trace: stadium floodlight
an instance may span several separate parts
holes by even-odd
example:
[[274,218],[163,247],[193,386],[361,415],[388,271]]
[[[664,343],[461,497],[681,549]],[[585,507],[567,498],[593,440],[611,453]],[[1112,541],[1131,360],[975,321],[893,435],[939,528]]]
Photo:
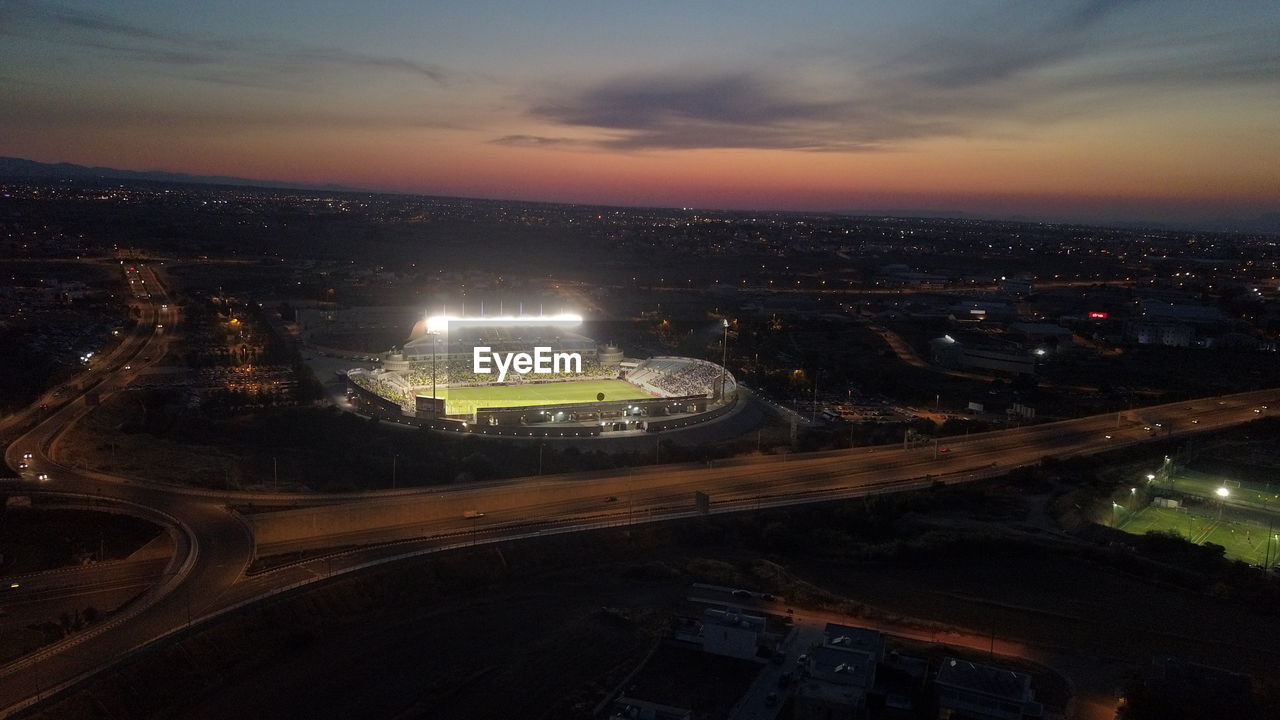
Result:
[[580,325],[583,321],[582,315],[567,313],[532,316],[526,315],[515,316],[511,315],[476,317],[464,317],[445,315],[427,316],[426,327],[428,332],[446,332],[451,324],[460,327],[500,327],[516,325],[573,327]]
[[1227,487],[1221,487],[1216,490],[1216,494],[1220,497],[1224,498],[1228,497],[1230,493]]

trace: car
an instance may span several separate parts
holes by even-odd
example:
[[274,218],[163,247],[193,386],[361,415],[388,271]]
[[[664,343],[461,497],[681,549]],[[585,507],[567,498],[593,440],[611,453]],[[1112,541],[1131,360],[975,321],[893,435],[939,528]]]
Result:
[[24,461],[20,461],[18,465],[18,469],[20,470],[24,470],[28,468],[29,464],[28,463]]
[[618,498],[615,496],[609,496],[603,499],[605,503],[610,503],[617,502]]
[[941,447],[943,448],[939,448],[939,452],[942,453],[948,453],[951,451],[949,447]]
[[44,473],[40,473],[37,477],[38,482],[45,482],[49,480],[49,476]]
[[769,602],[773,602],[777,600],[777,597],[771,593],[763,593],[760,598]]
[[1260,414],[1261,413],[1261,409],[1255,409],[1252,411],[1256,414]]
[[752,594],[748,591],[739,589],[732,591],[731,596],[738,599],[752,599]]
[[1112,439],[1112,435],[1108,434],[1104,436],[1106,440],[1110,440]]
[[128,371],[132,369],[132,368],[131,364],[127,364],[123,366],[123,370]]
[[1153,427],[1149,426],[1144,426],[1143,430],[1144,429],[1146,431],[1151,431]]
[[24,460],[29,460],[33,458],[33,453],[29,452],[25,452],[22,456]]

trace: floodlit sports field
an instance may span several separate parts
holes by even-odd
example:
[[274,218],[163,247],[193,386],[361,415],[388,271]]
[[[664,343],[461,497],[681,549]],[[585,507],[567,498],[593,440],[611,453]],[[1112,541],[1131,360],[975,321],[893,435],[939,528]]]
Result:
[[643,399],[654,396],[625,381],[613,379],[542,384],[448,388],[438,391],[445,400],[447,414],[473,413],[476,408],[491,407],[512,407],[589,402],[596,402],[598,393],[604,393],[605,401]]
[[1212,543],[1224,546],[1226,557],[1255,564],[1275,563],[1280,556],[1280,536],[1275,529],[1271,529],[1270,548],[1267,543],[1269,527],[1256,522],[1237,517],[1229,508],[1220,519],[1210,508],[1207,515],[1186,512],[1173,509],[1150,506],[1131,514],[1124,509],[1117,509],[1115,513],[1119,521],[1119,529],[1138,535],[1151,531],[1172,531],[1197,544]]

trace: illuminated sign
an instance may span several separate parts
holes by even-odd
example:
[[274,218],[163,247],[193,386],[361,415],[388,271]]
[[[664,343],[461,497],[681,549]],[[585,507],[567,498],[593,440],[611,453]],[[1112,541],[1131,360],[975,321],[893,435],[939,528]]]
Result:
[[1108,313],[1104,312],[1092,311],[1087,314],[1090,319],[1107,319]]
[[580,353],[553,352],[550,346],[536,346],[533,353],[500,353],[492,352],[489,346],[478,346],[473,348],[473,371],[477,374],[492,374],[494,365],[498,371],[497,383],[503,382],[509,370],[521,375],[528,374],[582,373],[582,359]]

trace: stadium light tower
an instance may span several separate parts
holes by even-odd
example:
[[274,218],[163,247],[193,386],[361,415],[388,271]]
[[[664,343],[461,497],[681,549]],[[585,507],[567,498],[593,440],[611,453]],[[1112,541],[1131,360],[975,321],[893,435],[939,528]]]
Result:
[[433,427],[437,414],[437,382],[436,378],[437,344],[439,334],[439,330],[429,330],[428,333],[432,339],[432,371],[431,375],[432,381],[432,395],[431,402]]
[[720,400],[723,404],[725,400],[725,389],[727,370],[727,333],[729,326],[729,322],[726,318],[722,320],[723,329],[722,352],[722,370],[720,382]]

